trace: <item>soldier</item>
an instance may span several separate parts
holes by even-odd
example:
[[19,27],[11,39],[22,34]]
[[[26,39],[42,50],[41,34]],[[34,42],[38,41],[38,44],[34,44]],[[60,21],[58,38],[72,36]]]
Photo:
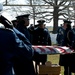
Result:
[[[47,45],[51,46],[51,39],[50,34],[48,30],[45,26],[44,24],[45,20],[40,20],[36,21],[38,22],[38,27],[34,29],[33,40],[33,45],[41,45],[46,46]],[[44,66],[45,64],[45,63],[47,60],[47,55],[36,55],[35,58],[36,65],[39,65],[40,63],[41,62]]]
[[[44,25],[45,20],[38,20],[37,23],[38,21],[38,26],[39,27],[35,28],[33,38],[34,36],[33,45],[51,45],[51,39],[50,34],[48,30]],[[36,34],[37,33],[39,34]]]
[[10,22],[12,22],[14,27],[18,26],[17,25],[17,20],[13,20]]
[[[16,75],[35,75],[35,72],[34,67],[32,62],[32,58],[29,60],[25,59],[24,60],[22,56],[22,58],[20,57],[15,57],[14,61],[13,59],[14,66],[13,67]],[[16,33],[19,38],[19,39],[23,41],[23,43],[26,43],[24,44],[28,46],[27,49],[32,51],[30,51],[33,55],[35,53],[33,49],[32,50],[32,46],[28,39],[23,35],[25,34],[23,34],[16,29],[15,27],[11,26],[9,26],[11,25],[7,22],[8,20],[2,16],[0,18],[2,24],[7,28],[11,29]],[[29,48],[28,49],[28,47],[29,47]],[[27,56],[28,58],[28,55]],[[32,55],[32,57],[33,57],[33,56]],[[7,21],[6,21],[6,20],[7,20]]]
[[29,15],[31,14],[24,14],[26,15],[21,15],[16,17],[18,22],[17,27],[16,28],[25,35],[27,39],[31,42],[32,42],[32,37],[27,27],[28,25],[29,27]]
[[72,32],[73,30],[74,36],[75,34],[75,25],[73,25]]
[[72,30],[73,31],[73,35],[74,35],[72,38],[73,38],[72,45],[72,49],[74,49],[75,51],[75,26],[74,24]]
[[[17,21],[18,23],[16,28],[22,33],[23,33],[30,42],[32,41],[32,37],[27,27],[28,25],[29,27],[29,14],[24,14],[26,15],[21,15],[16,17],[17,19]],[[26,65],[26,61],[22,61],[22,62],[19,60],[20,63],[18,64],[16,68],[17,68],[17,71],[15,68],[16,75],[18,75],[22,74],[22,75],[26,74],[25,71],[26,68],[27,68],[28,71],[28,69],[30,66],[30,70],[31,68],[33,75],[36,73],[34,72],[33,71],[34,69],[33,60],[29,62],[31,65],[30,64],[29,67],[28,66],[27,67],[25,67]],[[18,66],[20,65],[20,66],[18,71]],[[18,62],[17,60],[16,62]],[[16,66],[16,65],[15,64],[15,66]],[[31,75],[32,75],[32,74],[31,73]]]
[[[64,25],[63,26],[64,32],[62,44],[61,46],[64,46],[71,47],[72,41],[73,33],[71,29],[71,21],[65,20],[64,21]],[[62,66],[64,66],[64,75],[71,75],[71,71],[69,66],[71,65],[71,55],[69,54],[62,54],[61,56],[60,54],[59,64]]]
[[[19,68],[20,70],[17,71],[21,74],[18,74],[18,75],[34,75],[33,72],[31,68],[32,65],[31,65],[30,61],[32,61],[32,58],[34,54],[34,50],[32,48],[31,44],[27,44],[28,43],[30,42],[28,40],[26,40],[26,37],[24,38],[27,43],[26,44],[21,40],[17,36],[15,33],[12,29],[6,29],[6,27],[8,28],[8,27],[10,28],[10,27],[13,28],[13,27],[7,25],[11,25],[6,21],[6,19],[5,20],[3,16],[0,16],[0,23],[2,23],[5,27],[4,29],[0,29],[0,34],[1,36],[0,36],[0,75],[13,75],[13,73],[12,73],[12,68],[14,63],[13,61],[15,60],[16,63],[16,66],[19,62],[23,62],[24,63],[23,61],[25,61],[26,64],[26,66],[23,65],[21,68],[21,69],[20,69],[20,65],[17,66],[17,68]],[[23,68],[23,66],[26,67],[26,69],[24,70],[25,74],[22,74],[21,69],[23,70],[22,68]],[[20,61],[17,61],[18,59],[20,59]],[[29,66],[29,68],[27,68]],[[20,35],[20,34],[19,34]],[[4,41],[4,42],[3,42]],[[16,61],[17,61],[17,62]],[[21,72],[21,73],[20,72]],[[17,74],[16,74],[17,75]]]
[[64,32],[63,26],[59,27],[57,31],[57,35],[56,39],[58,46],[61,46],[63,40]]
[[[71,65],[70,66],[71,72],[75,73],[75,68],[74,70],[75,64],[75,53],[74,51],[74,53],[71,53]],[[73,34],[74,36],[72,37],[73,39],[72,43],[72,47],[71,50],[72,48],[75,52],[75,28],[75,25],[73,25],[72,32],[73,30]]]

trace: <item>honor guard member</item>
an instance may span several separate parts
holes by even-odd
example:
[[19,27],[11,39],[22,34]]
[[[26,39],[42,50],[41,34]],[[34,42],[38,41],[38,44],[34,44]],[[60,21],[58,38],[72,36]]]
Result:
[[72,29],[74,37],[73,35],[72,39],[73,38],[72,44],[72,48],[74,49],[75,52],[75,24]]
[[74,35],[72,38],[73,38],[72,45],[72,49],[74,49],[75,51],[75,26],[74,24],[72,30],[73,31],[73,35]]
[[[36,45],[51,45],[51,39],[50,34],[48,30],[45,26],[44,24],[45,20],[38,20],[38,22],[37,20],[38,24],[37,28],[34,29],[34,37],[33,44]],[[37,33],[39,34],[36,34]]]
[[29,26],[29,15],[31,14],[24,14],[26,15],[21,15],[16,17],[18,22],[17,27],[16,28],[25,35],[27,39],[31,42],[32,42],[32,36],[29,31],[27,27]]
[[75,26],[74,24],[72,29],[75,35]]
[[64,33],[64,31],[63,26],[60,26],[57,31],[57,35],[56,39],[58,46],[61,46],[63,41]]
[[[37,26],[34,30],[33,39],[33,45],[40,45],[44,46],[48,45],[51,46],[51,39],[50,34],[48,30],[45,26],[45,24],[44,26],[45,20],[40,20],[36,21],[38,22],[38,28]],[[47,55],[43,54],[45,55],[36,55],[35,58],[36,66],[40,64],[40,61],[44,66],[45,64],[45,63],[47,60]]]
[[[18,75],[35,75],[33,69],[32,68],[32,64],[28,64],[32,61],[32,58],[34,54],[34,49],[33,51],[32,46],[27,38],[21,33],[16,29],[15,31],[14,28],[11,24],[9,20],[7,20],[4,16],[0,15],[0,23],[3,24],[5,29],[0,29],[0,36],[1,34],[0,39],[0,75],[13,75],[12,70],[13,65],[14,63],[14,59],[18,59],[17,60],[19,59],[21,62],[22,60],[27,62],[25,63],[27,63],[25,67],[27,69],[24,70],[21,68],[20,70],[19,64],[17,68],[18,70],[19,68],[18,72],[19,72]],[[17,61],[17,62],[15,60],[16,64],[20,63]],[[0,7],[1,7],[3,7],[1,4]],[[24,71],[20,71],[21,69]],[[24,41],[25,42],[22,41],[23,39]],[[1,12],[1,8],[0,9]],[[30,67],[27,67],[28,66]],[[23,72],[25,73],[22,73]]]
[[[63,46],[71,47],[73,34],[71,27],[71,21],[65,20],[64,21],[63,27],[64,31],[64,35],[62,45]],[[63,66],[64,68],[64,75],[71,75],[71,71],[70,67],[71,63],[71,55],[69,54],[61,54],[60,57],[59,61],[59,65]]]
[[[34,50],[32,48],[31,43],[30,45],[26,43],[25,43],[21,40],[20,40],[16,34],[13,30],[14,29],[9,29],[11,28],[7,29],[7,27],[11,27],[9,23],[8,23],[4,17],[0,16],[0,23],[2,23],[5,27],[5,29],[0,29],[0,36],[1,34],[0,39],[0,75],[13,75],[12,70],[12,69],[14,62],[15,59],[16,65],[20,62],[22,62],[26,64],[26,66],[25,66],[23,64],[22,68],[19,64],[17,67],[19,69],[20,69],[19,71],[18,69],[18,74],[15,75],[19,75],[34,75],[32,69],[29,68],[31,68],[31,64],[28,62],[32,61],[32,58],[34,54]],[[24,71],[23,69],[23,65],[24,66],[26,69]],[[24,74],[25,73],[22,74],[21,68],[23,71],[24,72],[26,73]],[[28,42],[28,39],[27,41],[25,37],[25,41]],[[16,61],[19,59],[20,59],[20,61]],[[26,62],[23,62],[24,61]]]
[[75,26],[74,24],[72,29],[74,36],[71,38],[73,38],[72,47],[73,51],[74,49],[74,53],[71,53],[71,66],[70,66],[72,74],[73,73],[75,73],[75,68],[74,70],[75,64]]
[[[29,15],[31,14],[23,14],[25,15],[21,15],[16,17],[17,19],[17,23],[18,23],[16,27],[20,32],[24,34],[27,39],[28,39],[31,44],[32,40],[32,36],[29,31],[27,27],[29,26]],[[17,70],[16,73],[16,75],[20,74],[19,75],[22,73],[23,74],[26,74],[24,72],[26,68],[25,65],[26,67],[25,60],[24,62],[20,62],[17,66],[21,65],[20,66],[19,70]],[[32,71],[33,75],[34,75],[33,68],[34,70],[33,66],[34,67],[33,63],[33,59],[30,64],[30,69],[32,69]],[[19,73],[18,71],[19,71],[21,72]],[[27,69],[28,71],[28,66]],[[18,68],[17,67],[17,69],[18,69]]]
[[[34,70],[34,67],[32,61],[33,56],[31,57],[31,59],[28,60],[28,59],[22,57],[22,56],[18,56],[14,58],[14,60],[13,60],[13,68],[14,68],[15,75],[35,75],[35,70]],[[1,23],[5,26],[5,28],[7,28],[13,30],[19,38],[20,40],[22,40],[24,44],[25,43],[25,45],[28,45],[26,46],[27,49],[24,48],[25,52],[28,49],[30,53],[31,52],[34,55],[36,52],[34,52],[34,50],[32,49],[32,46],[28,39],[25,37],[25,35],[16,29],[13,25],[11,26],[11,24],[9,23],[9,21],[4,17],[2,15],[0,16],[0,21],[1,21]],[[27,54],[27,57],[29,57],[29,55]],[[20,45],[20,48],[22,45]],[[29,46],[27,47],[27,46]],[[29,54],[31,54],[29,53]],[[20,42],[20,41],[19,41]],[[21,43],[20,44],[21,44]],[[18,52],[19,53],[19,52]]]

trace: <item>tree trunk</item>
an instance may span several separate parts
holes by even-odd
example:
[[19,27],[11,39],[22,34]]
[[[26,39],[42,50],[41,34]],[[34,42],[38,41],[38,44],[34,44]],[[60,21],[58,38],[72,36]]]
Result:
[[53,18],[53,33],[56,33],[58,28],[58,7],[54,7]]

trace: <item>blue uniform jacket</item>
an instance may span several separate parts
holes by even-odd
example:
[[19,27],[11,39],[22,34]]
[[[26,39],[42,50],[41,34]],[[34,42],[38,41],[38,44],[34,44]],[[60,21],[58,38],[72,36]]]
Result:
[[[29,60],[31,61],[21,58],[23,57],[19,57],[15,59],[14,66],[14,70],[16,75],[35,75],[35,70],[34,69],[33,62],[32,61],[34,60]],[[13,28],[14,32],[16,33],[20,40],[22,40],[27,46],[31,48],[32,53],[33,57],[36,52],[32,49],[32,46],[28,39],[26,38],[24,34],[19,31],[15,28]]]
[[44,28],[45,29],[41,28],[39,28],[39,27],[35,29],[33,35],[33,45],[51,45],[51,37],[49,32],[48,29]]
[[22,42],[13,31],[6,29],[0,29],[0,75],[12,75],[12,73],[10,73],[11,69],[13,65],[13,61],[14,57],[21,57],[25,59],[26,60],[30,60],[28,61],[32,60],[33,52],[32,48]]
[[16,27],[19,31],[25,35],[27,39],[31,42],[32,38],[31,40],[31,36],[29,30],[21,24],[22,25],[17,25],[17,27]]

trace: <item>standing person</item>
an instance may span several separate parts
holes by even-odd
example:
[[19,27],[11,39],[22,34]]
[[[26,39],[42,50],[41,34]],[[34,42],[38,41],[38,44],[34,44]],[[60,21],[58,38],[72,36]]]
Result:
[[[22,63],[22,60],[26,62],[26,66],[22,65],[27,68],[24,70],[25,74],[22,74],[22,71],[21,73],[19,71],[20,71],[21,71],[22,68],[21,66],[21,69],[17,72],[19,72],[20,74],[17,74],[20,75],[34,75],[32,70],[31,69],[31,64],[28,62],[32,61],[32,58],[34,54],[34,50],[32,48],[31,43],[30,45],[26,43],[25,43],[21,40],[20,40],[13,30],[14,29],[6,29],[9,28],[7,27],[12,28],[10,25],[3,16],[0,16],[0,23],[1,23],[6,27],[4,29],[0,28],[0,36],[1,34],[0,39],[0,75],[13,75],[12,70],[12,69],[14,62],[15,59],[15,63],[16,62],[15,58],[16,59],[18,60],[19,58]],[[25,37],[25,41],[29,43],[28,39],[27,41]],[[17,67],[20,68],[19,64]],[[16,65],[19,63],[18,61]]]
[[59,47],[62,43],[64,34],[64,29],[62,25],[58,28],[57,33],[57,37],[56,38],[57,44]]
[[[36,21],[38,22],[38,27],[34,29],[34,33],[33,38],[34,36],[33,41],[33,45],[51,45],[51,39],[50,34],[48,30],[45,26],[44,24],[45,20],[40,20]],[[39,34],[36,34],[37,33]]]
[[17,24],[17,20],[13,20],[10,22],[12,22],[14,27],[16,28]]
[[[64,20],[63,29],[64,29],[63,34],[64,32],[62,44],[61,46],[64,46],[71,47],[72,41],[73,33],[71,29],[71,21]],[[59,65],[63,66],[64,68],[64,75],[71,75],[71,71],[69,66],[71,65],[71,58],[70,54],[61,54],[60,57],[59,61]]]
[[29,27],[29,15],[31,14],[24,14],[26,15],[21,15],[16,17],[18,22],[17,27],[16,28],[25,35],[27,39],[31,42],[32,42],[32,37],[27,27],[28,25]]
[[[16,60],[16,62],[14,68],[16,75],[35,75],[34,65],[33,64],[33,60],[28,62],[27,62],[23,60],[18,60],[20,59]],[[31,41],[31,35],[28,30],[27,27],[29,24],[29,14],[27,14],[25,15],[17,16],[16,19],[17,17],[17,21],[18,23],[16,28],[29,40],[30,43]],[[30,64],[27,66],[25,65]],[[26,72],[24,71],[27,70]],[[21,38],[21,37],[20,36],[20,38]],[[23,41],[24,43],[24,40]],[[17,63],[18,63],[18,64],[17,65]],[[29,70],[29,68],[30,68],[30,69]]]
[[[40,45],[44,46],[48,45],[51,46],[51,39],[50,34],[47,28],[46,28],[44,24],[45,20],[40,20],[36,21],[38,22],[38,27],[34,29],[33,39],[33,43],[31,44],[36,45]],[[45,55],[36,55],[35,58],[36,66],[41,64],[40,63],[41,61],[42,65],[45,65],[45,63],[47,60],[47,55],[43,54]]]
[[74,24],[72,29],[73,33],[73,38],[72,36],[73,39],[72,44],[72,48],[70,48],[74,50],[74,53],[71,53],[71,63],[70,68],[72,73],[75,73],[75,68],[74,70],[75,64],[75,26]]
[[73,30],[74,36],[75,34],[75,25],[73,25],[72,32]]
[[[13,67],[16,75],[35,75],[35,70],[34,70],[34,67],[32,62],[32,57],[31,60],[24,59],[22,57],[17,57],[14,59],[14,61],[13,61],[14,64],[13,64]],[[28,50],[31,49],[31,52],[33,55],[35,53],[34,50],[32,49],[32,46],[28,39],[27,39],[24,34],[23,34],[17,30],[15,27],[9,25],[9,23],[7,22],[8,20],[2,16],[0,18],[2,21],[1,22],[5,26],[5,28],[9,28],[9,29],[12,29],[17,35],[21,41],[22,40],[24,44],[25,43],[25,45],[29,46],[27,47]],[[28,57],[28,55],[27,56]],[[7,20],[7,21],[6,21]],[[28,48],[29,47],[29,48]],[[32,56],[33,57],[33,56]]]
[[74,24],[72,29],[74,37],[72,37],[73,39],[72,46],[72,50],[73,48],[75,52],[75,26]]

